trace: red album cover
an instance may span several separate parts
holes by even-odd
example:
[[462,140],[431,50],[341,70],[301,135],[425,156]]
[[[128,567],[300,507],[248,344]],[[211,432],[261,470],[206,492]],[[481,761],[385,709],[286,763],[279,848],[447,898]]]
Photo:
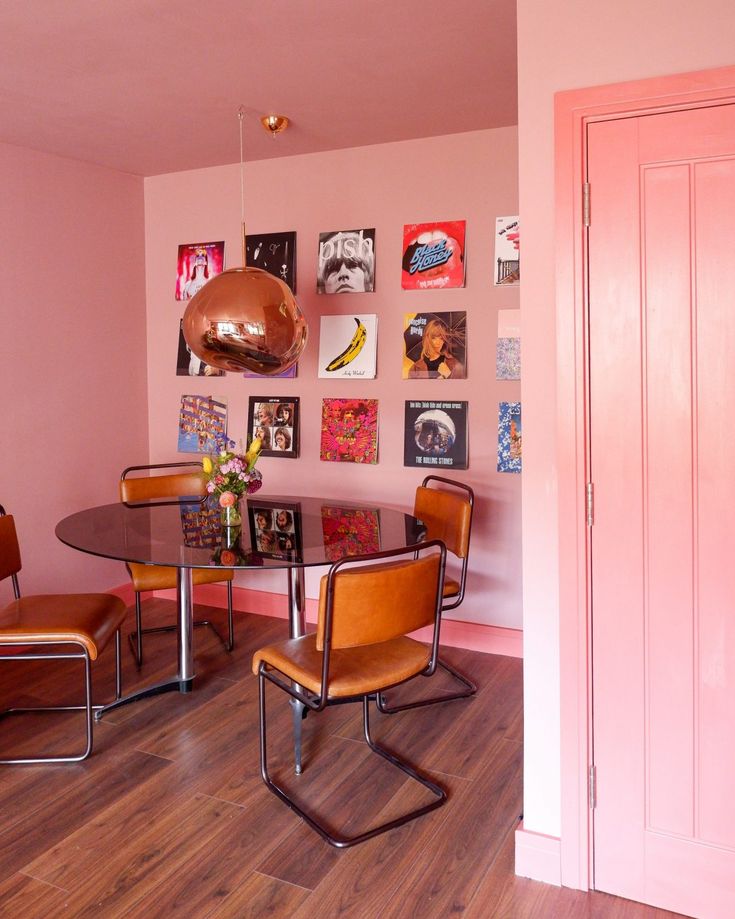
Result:
[[440,289],[464,287],[465,281],[464,261],[465,251],[465,236],[466,220],[404,225],[403,239],[402,288],[408,290]]

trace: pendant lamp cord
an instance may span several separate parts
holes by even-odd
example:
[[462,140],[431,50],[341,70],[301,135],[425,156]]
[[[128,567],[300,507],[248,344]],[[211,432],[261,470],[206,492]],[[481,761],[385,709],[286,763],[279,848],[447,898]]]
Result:
[[242,242],[242,263],[245,268],[247,264],[246,255],[246,239],[245,222],[244,199],[244,173],[243,150],[243,127],[244,109],[241,105],[238,110],[240,151],[240,179],[241,201],[241,220]]

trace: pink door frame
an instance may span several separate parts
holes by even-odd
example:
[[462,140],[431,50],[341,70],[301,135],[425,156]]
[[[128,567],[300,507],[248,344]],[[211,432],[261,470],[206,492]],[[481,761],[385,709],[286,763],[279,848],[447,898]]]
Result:
[[[592,883],[592,813],[588,805],[588,777],[592,747],[592,727],[590,618],[591,602],[589,529],[586,525],[585,488],[588,478],[586,242],[582,212],[586,154],[586,127],[588,122],[735,101],[735,66],[558,93],[555,98],[556,316],[557,336],[557,404],[560,612],[561,826],[561,881],[564,886],[588,890]],[[591,213],[594,220],[594,193],[592,189]]]

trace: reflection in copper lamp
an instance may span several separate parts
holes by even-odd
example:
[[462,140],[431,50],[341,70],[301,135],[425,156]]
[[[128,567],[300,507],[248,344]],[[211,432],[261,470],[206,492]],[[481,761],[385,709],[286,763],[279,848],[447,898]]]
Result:
[[189,302],[183,318],[183,336],[195,355],[207,364],[230,372],[250,371],[265,375],[274,375],[286,370],[297,361],[307,342],[307,325],[293,293],[285,282],[263,270],[246,266],[246,241],[244,215],[242,132],[243,108],[238,113],[240,124],[240,150],[243,266],[227,270],[209,280]]

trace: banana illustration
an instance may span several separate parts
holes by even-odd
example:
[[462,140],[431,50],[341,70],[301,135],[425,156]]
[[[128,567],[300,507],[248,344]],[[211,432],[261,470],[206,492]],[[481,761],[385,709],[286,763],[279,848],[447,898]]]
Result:
[[367,328],[354,316],[357,327],[352,339],[346,349],[329,363],[326,369],[329,372],[335,371],[345,366],[354,360],[360,353],[365,343],[367,336]]

